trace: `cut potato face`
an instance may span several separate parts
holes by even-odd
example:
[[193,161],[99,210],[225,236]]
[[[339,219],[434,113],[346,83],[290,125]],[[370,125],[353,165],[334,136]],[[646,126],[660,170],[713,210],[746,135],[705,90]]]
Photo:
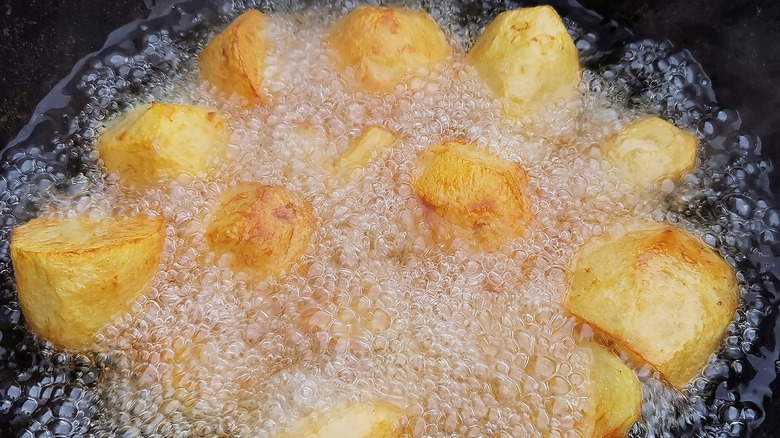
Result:
[[659,371],[663,377],[678,388],[683,388],[706,364],[709,357],[716,350],[736,312],[740,294],[734,270],[719,254],[691,234],[673,227],[653,225],[630,232],[615,240],[598,241],[582,249],[572,270],[570,289],[564,298],[564,304],[576,317],[602,332],[619,348],[633,354]]
[[213,251],[228,258],[228,263],[235,269],[261,276],[280,273],[299,260],[306,250],[314,231],[315,222],[310,205],[298,195],[278,187],[268,186],[258,183],[245,183],[225,192],[212,220],[206,230],[206,240]]
[[497,98],[502,101],[505,113],[511,117],[522,117],[544,109],[552,103],[575,92],[580,76],[580,67],[577,49],[556,11],[550,5],[507,11],[499,14],[476,41],[468,53],[467,60],[475,69],[480,79],[486,83]]
[[113,123],[101,136],[97,146],[98,151],[108,171],[119,175],[124,182],[139,188],[152,187],[162,177],[176,178],[181,175],[197,176],[206,173],[219,162],[225,160],[226,147],[228,136],[225,121],[219,111],[213,108],[154,103],[137,107]]
[[588,371],[590,385],[589,408],[583,418],[583,429],[585,436],[595,438],[618,438],[625,437],[633,424],[641,418],[642,388],[635,372],[626,366],[624,362],[611,351],[605,347],[591,342],[582,342],[581,346],[591,352],[591,361]]
[[646,188],[667,178],[677,179],[695,167],[698,145],[696,137],[657,117],[652,116],[640,119],[630,124],[608,140],[604,147],[605,158],[617,169],[626,181],[639,188]]
[[369,126],[356,138],[349,142],[349,147],[334,161],[334,168],[337,173],[344,177],[349,177],[355,169],[364,168],[373,157],[380,154],[392,145],[396,140],[396,136],[391,132],[383,128],[376,126]]
[[96,221],[83,217],[71,219],[35,219],[14,229],[11,244],[11,257],[13,262],[19,300],[27,325],[36,333],[55,344],[68,349],[87,349],[95,340],[95,335],[120,312],[128,310],[144,291],[144,287],[155,274],[160,263],[165,236],[165,229],[162,217],[151,219],[140,216],[126,219],[108,218]]
[[334,24],[326,40],[334,51],[336,65],[343,70],[349,68],[353,70],[359,88],[371,91],[389,91],[403,81],[405,76],[420,69],[430,69],[450,55],[451,47],[446,37],[435,21],[425,12],[416,10],[371,6],[359,6]]
[[267,17],[259,11],[252,9],[243,14],[233,21],[228,27],[215,37],[203,48],[198,57],[198,67],[202,78],[210,83],[228,96],[237,95],[246,99],[248,107],[268,103],[268,97],[262,85],[264,77],[267,43],[263,33],[266,25]]
[[365,403],[361,404],[352,404],[302,419],[289,430],[276,436],[279,438],[297,438],[301,437],[322,438],[389,438],[401,436],[401,423],[403,419],[403,413],[399,408],[388,403]]
[[519,164],[508,161],[487,151],[478,149],[472,144],[450,142],[435,146],[421,154],[413,174],[413,189],[426,210],[426,218],[432,223],[436,240],[440,242],[448,242],[456,238],[462,238],[476,249],[495,251],[505,240],[521,237],[532,216],[530,212],[528,190],[529,176]]

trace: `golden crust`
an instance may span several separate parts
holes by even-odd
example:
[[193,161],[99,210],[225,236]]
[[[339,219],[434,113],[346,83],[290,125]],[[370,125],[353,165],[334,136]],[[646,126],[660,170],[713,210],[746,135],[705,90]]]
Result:
[[277,274],[287,269],[304,254],[313,234],[315,222],[310,204],[298,195],[278,187],[268,186],[258,183],[245,183],[226,191],[212,221],[207,225],[205,237],[212,250],[221,255],[229,255],[233,268],[260,276],[270,274]]
[[491,251],[498,249],[502,242],[522,236],[532,217],[529,206],[528,188],[529,176],[520,165],[503,159],[484,150],[479,150],[472,144],[448,142],[433,147],[420,155],[413,177],[413,190],[429,213],[426,218],[433,223],[435,238],[440,242],[448,242],[455,238],[464,239],[476,248]]
[[370,6],[359,6],[334,24],[326,40],[334,51],[336,64],[340,69],[353,68],[358,87],[371,91],[392,90],[394,86],[402,82],[407,74],[423,68],[430,69],[450,55],[451,47],[446,37],[435,21],[426,12],[407,9]]
[[224,119],[219,111],[214,108],[155,103],[136,107],[116,121],[101,135],[97,145],[97,149],[108,171],[118,173],[124,182],[139,187],[145,187],[156,183],[158,179],[164,176],[175,178],[181,175],[197,176],[207,172],[225,158],[228,133]]
[[248,106],[254,106],[258,104],[267,104],[269,99],[262,85],[264,77],[267,42],[263,32],[266,26],[267,16],[257,10],[251,9],[235,19],[226,29],[212,39],[210,43],[203,48],[198,57],[198,66],[201,77],[229,96],[238,95],[247,99]]
[[666,178],[676,179],[695,167],[698,147],[698,140],[692,135],[657,117],[651,116],[634,121],[608,140],[604,146],[604,156],[621,174],[626,181],[640,188],[645,188]]
[[522,117],[543,109],[555,101],[573,93],[576,89],[580,76],[580,67],[577,49],[556,11],[550,5],[507,11],[499,14],[476,41],[467,55],[467,61],[473,66],[480,77],[503,103],[505,113],[511,117]]
[[681,389],[705,366],[708,359],[721,342],[736,311],[739,299],[739,289],[734,271],[719,254],[691,234],[670,226],[648,225],[614,240],[600,240],[581,250],[572,271],[569,290],[564,299],[564,306],[578,318],[601,332],[619,348],[652,365],[673,385]]
[[110,322],[115,315],[131,306],[157,271],[160,262],[165,236],[165,227],[161,217],[150,219],[138,216],[131,218],[108,218],[96,221],[83,217],[71,219],[35,219],[12,230],[11,253],[20,305],[27,324],[33,331],[55,344],[68,349],[86,349],[94,343],[96,333]]

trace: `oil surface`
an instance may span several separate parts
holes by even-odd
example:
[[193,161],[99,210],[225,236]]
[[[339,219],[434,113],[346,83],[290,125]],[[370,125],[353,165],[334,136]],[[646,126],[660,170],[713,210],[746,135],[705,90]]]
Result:
[[[111,175],[103,192],[82,193],[60,207],[60,214],[131,215],[142,213],[163,215],[169,225],[164,264],[147,295],[100,336],[95,350],[110,352],[113,368],[100,384],[103,417],[97,430],[147,436],[189,433],[195,436],[272,436],[307,414],[352,401],[389,401],[404,409],[410,436],[578,436],[577,425],[587,404],[587,355],[575,347],[573,320],[560,307],[567,267],[580,244],[620,226],[621,218],[665,219],[662,195],[675,189],[674,181],[660,181],[654,194],[640,195],[617,178],[601,157],[600,144],[640,114],[612,104],[619,89],[589,89],[593,73],[587,73],[578,96],[522,121],[505,120],[500,108],[463,60],[469,41],[442,23],[456,48],[454,56],[431,71],[418,73],[391,93],[368,94],[353,91],[350,76],[335,71],[323,40],[337,13],[272,14],[267,34],[271,39],[265,84],[274,99],[269,107],[245,110],[198,80],[196,66],[188,66],[182,81],[161,86],[150,98],[165,102],[216,106],[226,113],[232,131],[231,158],[207,178],[167,180],[147,191],[128,190]],[[464,249],[436,246],[409,183],[417,154],[437,143],[459,137],[522,165],[530,174],[532,221],[524,237],[507,241],[496,253],[475,253]],[[258,280],[233,271],[210,252],[203,234],[221,191],[248,180],[281,186],[311,201],[319,225],[304,259],[282,275]],[[400,136],[394,148],[345,180],[332,174],[328,167],[364,127],[380,125]],[[648,370],[643,371],[649,398],[673,398]]]
[[[704,75],[691,60],[666,44],[647,41],[627,46],[621,60],[603,73],[585,72],[579,98],[530,119],[510,123],[462,61],[465,48],[500,7],[488,5],[476,12],[459,3],[442,3],[431,11],[456,47],[454,56],[431,72],[423,72],[392,93],[373,95],[351,92],[349,78],[334,71],[322,41],[328,25],[351,4],[312,5],[297,13],[272,13],[271,33],[275,46],[265,84],[275,97],[271,107],[246,112],[199,81],[190,50],[168,31],[144,32],[125,48],[121,34],[116,50],[95,63],[75,87],[93,98],[65,131],[71,137],[4,155],[3,231],[41,210],[53,215],[162,213],[169,224],[165,261],[148,294],[99,337],[97,356],[60,354],[45,345],[39,352],[19,324],[20,315],[13,302],[3,305],[3,347],[16,374],[0,386],[0,414],[32,419],[8,429],[94,436],[272,436],[306,414],[351,401],[388,401],[405,409],[408,434],[415,436],[573,436],[586,395],[583,371],[589,359],[573,347],[574,323],[560,309],[566,267],[577,248],[590,238],[617,230],[616,218],[633,216],[671,221],[696,230],[738,267],[746,297],[722,350],[684,395],[669,390],[646,368],[637,369],[644,383],[643,421],[634,427],[631,436],[745,436],[762,417],[761,404],[770,375],[759,372],[772,353],[770,293],[777,279],[767,259],[776,245],[777,209],[761,189],[771,164],[759,160],[760,140],[739,129],[739,116],[716,108]],[[522,165],[531,174],[535,218],[526,235],[487,255],[434,246],[408,182],[418,152],[452,137],[464,138]],[[160,188],[142,192],[126,190],[114,177],[106,178],[92,144],[106,120],[136,104],[153,100],[218,106],[230,116],[232,157],[207,178],[163,181]],[[280,185],[314,203],[318,229],[304,259],[282,276],[258,280],[234,273],[209,252],[202,235],[220,192],[243,180]],[[705,141],[699,168],[677,187],[667,180],[652,197],[632,193],[600,158],[603,140],[646,111],[659,114],[696,133]],[[371,124],[383,126],[401,137],[393,149],[347,179],[335,178],[326,167],[363,128]],[[600,49],[599,40],[574,21],[565,19],[586,63]],[[230,12],[187,9],[188,4],[169,13],[174,21],[193,23]],[[171,72],[160,80],[147,80],[150,71]],[[465,14],[479,19],[445,21]],[[87,175],[65,178],[76,168]]]

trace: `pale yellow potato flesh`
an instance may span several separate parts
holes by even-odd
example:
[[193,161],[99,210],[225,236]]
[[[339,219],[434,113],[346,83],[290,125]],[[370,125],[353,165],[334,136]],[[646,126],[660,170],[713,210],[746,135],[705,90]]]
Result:
[[129,218],[109,218],[93,220],[80,216],[72,219],[54,219],[38,218],[13,229],[11,241],[11,255],[20,305],[27,324],[31,330],[54,344],[67,349],[80,350],[89,348],[94,342],[97,333],[119,313],[128,310],[144,291],[145,286],[156,273],[160,263],[165,237],[165,226],[161,217],[151,218],[140,216]]
[[198,57],[198,67],[201,78],[210,83],[229,98],[233,95],[238,95],[246,99],[247,106],[251,107],[260,104],[267,104],[269,100],[268,94],[263,87],[267,43],[264,33],[267,21],[267,16],[257,10],[251,9],[235,19],[226,29],[211,40],[201,51]]
[[674,227],[655,224],[631,231],[619,238],[599,240],[581,249],[574,265],[563,304],[575,316],[604,334],[618,348],[651,365],[672,385],[682,389],[700,372],[723,339],[737,309],[740,293],[734,270],[717,252],[689,233]]
[[265,185],[258,183],[244,183],[226,191],[221,198],[221,203],[216,210],[213,218],[206,228],[205,238],[211,249],[221,255],[229,255],[231,268],[259,276],[279,273],[290,268],[292,264],[300,260],[305,252],[314,232],[315,221],[310,204],[298,195],[278,187]]
[[618,438],[625,437],[633,424],[641,418],[642,387],[635,372],[629,368],[626,364],[609,349],[596,343],[582,341],[580,346],[590,351],[591,362],[588,368],[588,377],[590,386],[589,407],[583,418],[583,428],[584,436],[595,438]]
[[363,403],[359,404],[351,404],[323,413],[318,413],[300,420],[288,430],[276,436],[276,438],[298,438],[302,437],[321,438],[391,438],[401,436],[403,431],[402,427],[403,413],[397,406],[387,403]]
[[422,69],[430,69],[451,55],[451,47],[445,35],[436,22],[424,11],[399,8],[372,6],[359,6],[333,24],[326,41],[333,50],[335,64],[342,70],[349,68],[353,69],[358,88],[370,91],[392,91],[395,86],[403,82],[407,75]]
[[634,121],[609,139],[603,147],[604,157],[618,170],[625,181],[639,188],[646,188],[658,183],[667,178],[675,180],[695,167],[698,147],[698,140],[692,135],[664,120],[654,116],[650,116]]
[[372,158],[380,154],[391,146],[397,139],[396,135],[389,131],[381,127],[375,126],[369,126],[363,130],[359,136],[351,140],[348,147],[334,162],[334,170],[343,177],[348,177],[357,169],[364,168]]
[[561,19],[550,5],[507,11],[499,14],[477,39],[467,55],[467,62],[473,66],[481,80],[485,82],[500,101],[507,116],[515,118],[524,117],[543,110],[558,100],[574,94],[580,79],[580,68],[578,52]]
[[420,155],[413,173],[412,185],[414,192],[421,202],[426,213],[426,220],[432,223],[435,239],[440,242],[448,242],[455,238],[460,238],[477,250],[495,251],[504,241],[522,236],[532,217],[528,190],[529,176],[519,164],[506,160],[483,149],[477,149],[475,145],[453,141],[434,146]]
[[138,106],[111,124],[98,140],[97,149],[106,168],[111,173],[117,173],[124,183],[140,188],[155,187],[161,177],[177,178],[182,175],[193,177],[205,174],[220,162],[225,160],[229,135],[223,116],[215,108],[154,103]]

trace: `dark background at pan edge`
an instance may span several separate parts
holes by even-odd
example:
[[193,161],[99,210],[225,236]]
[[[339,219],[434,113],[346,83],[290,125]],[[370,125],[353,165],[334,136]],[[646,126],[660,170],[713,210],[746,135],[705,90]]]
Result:
[[[580,0],[581,4],[629,27],[639,36],[672,41],[676,47],[689,49],[711,78],[720,104],[724,107],[737,109],[743,118],[743,126],[757,133],[762,138],[764,153],[780,167],[780,2],[765,0],[755,1],[660,0],[656,1],[624,0]],[[127,23],[148,16],[147,3],[153,4],[155,0],[0,0],[0,147],[8,143],[29,120],[36,105],[73,66],[82,57],[100,48],[111,31]],[[767,419],[754,436],[758,438],[780,437],[780,397],[775,397],[767,406]],[[775,193],[780,192],[780,171],[775,171],[773,178]]]

